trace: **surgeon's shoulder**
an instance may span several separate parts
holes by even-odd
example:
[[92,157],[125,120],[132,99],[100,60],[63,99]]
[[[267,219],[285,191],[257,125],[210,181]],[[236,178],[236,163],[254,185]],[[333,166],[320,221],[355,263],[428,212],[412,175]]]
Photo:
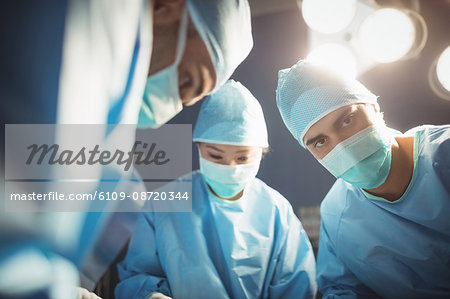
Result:
[[290,202],[279,192],[273,188],[269,186],[264,182],[257,178],[252,182],[251,187],[254,197],[258,202],[258,204],[271,205],[271,210],[274,214],[277,220],[281,224],[280,228],[282,227],[285,233],[295,223],[301,226],[301,223],[299,219],[296,215]]
[[450,125],[435,126],[433,125],[424,125],[417,127],[413,128],[407,131],[404,135],[415,135],[420,137],[421,143],[434,144],[440,144],[445,141],[450,139]]
[[450,165],[450,160],[448,157],[448,153],[450,150],[450,125],[437,126],[429,125],[425,125],[418,127],[414,128],[406,132],[404,135],[414,136],[416,138],[416,142],[419,156],[427,160],[426,164],[431,163],[438,165],[433,162],[438,162],[438,164]]
[[258,178],[255,178],[252,182],[251,186],[252,192],[255,192],[259,194],[265,194],[264,198],[265,198],[277,206],[291,206],[288,200],[279,192],[265,183],[265,182]]

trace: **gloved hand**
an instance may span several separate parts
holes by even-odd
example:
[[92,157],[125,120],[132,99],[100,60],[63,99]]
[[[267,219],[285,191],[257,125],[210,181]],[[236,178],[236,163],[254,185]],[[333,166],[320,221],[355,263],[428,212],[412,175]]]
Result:
[[146,299],[172,299],[172,298],[165,295],[161,293],[157,292],[153,292],[147,296]]
[[87,290],[83,288],[79,287],[77,287],[78,293],[78,299],[102,299],[102,298],[98,296],[94,293],[90,292]]

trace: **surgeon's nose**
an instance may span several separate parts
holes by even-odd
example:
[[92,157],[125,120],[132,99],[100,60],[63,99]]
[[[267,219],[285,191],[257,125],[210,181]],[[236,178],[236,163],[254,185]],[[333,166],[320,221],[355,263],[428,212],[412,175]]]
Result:
[[225,165],[233,166],[237,165],[237,161],[236,163],[235,159],[229,158],[230,159],[225,159],[224,162]]
[[179,77],[179,93],[182,101],[184,105],[189,106],[193,105],[207,95],[213,88],[215,80],[212,75],[210,71],[205,66],[199,65],[199,66],[188,71],[185,70],[180,72]]

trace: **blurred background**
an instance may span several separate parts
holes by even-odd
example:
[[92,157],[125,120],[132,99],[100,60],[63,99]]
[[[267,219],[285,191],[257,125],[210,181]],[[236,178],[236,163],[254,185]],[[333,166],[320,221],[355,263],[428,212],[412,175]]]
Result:
[[[254,41],[254,47],[248,58],[238,68],[231,78],[242,82],[260,102],[264,111],[269,133],[270,152],[262,162],[258,177],[285,196],[292,204],[312,239],[318,234],[318,206],[335,180],[307,151],[301,148],[285,127],[276,106],[275,98],[278,70],[289,67],[323,45],[331,42],[335,45],[322,48],[315,59],[333,64],[332,66],[354,75],[379,98],[379,103],[388,125],[403,132],[411,128],[424,124],[450,124],[450,91],[444,88],[449,88],[449,49],[441,60],[444,64],[436,67],[439,58],[450,45],[450,1],[407,1],[377,1],[323,0],[302,1],[288,0],[250,0]],[[192,107],[187,107],[170,123],[190,123],[196,118],[201,102]],[[193,169],[198,169],[198,150],[193,150]],[[384,20],[382,8],[394,8],[398,10],[388,10]],[[349,12],[338,12],[345,6]],[[439,68],[441,81],[436,77]],[[314,21],[314,13],[320,17]],[[377,17],[382,22],[377,25]],[[401,17],[397,21],[396,13]]]

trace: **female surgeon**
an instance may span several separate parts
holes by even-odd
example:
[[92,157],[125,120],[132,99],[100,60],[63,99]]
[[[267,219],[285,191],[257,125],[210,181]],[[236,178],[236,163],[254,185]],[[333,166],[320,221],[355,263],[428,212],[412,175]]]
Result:
[[[118,265],[120,281],[115,290],[116,298],[313,298],[316,292],[315,271],[315,260],[309,240],[290,204],[282,195],[255,177],[258,171],[263,153],[268,147],[267,131],[262,109],[257,100],[242,84],[229,80],[221,89],[206,99],[201,107],[193,135],[200,154],[200,171],[192,172],[192,212],[182,213],[143,212],[133,233],[125,260]],[[181,179],[172,182],[174,191]]]

